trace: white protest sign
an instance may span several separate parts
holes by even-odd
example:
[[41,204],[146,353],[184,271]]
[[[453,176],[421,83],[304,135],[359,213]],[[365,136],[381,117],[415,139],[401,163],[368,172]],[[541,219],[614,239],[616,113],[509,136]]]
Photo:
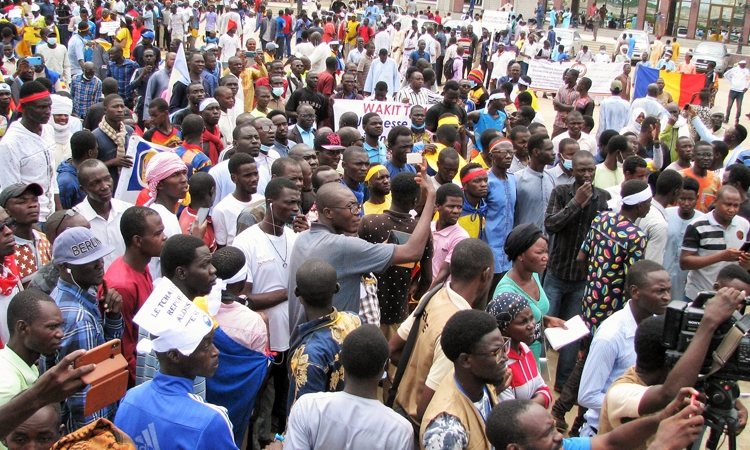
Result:
[[334,114],[334,123],[338,124],[341,115],[347,112],[354,112],[359,118],[357,128],[364,133],[362,126],[362,117],[366,114],[372,112],[377,113],[381,118],[383,122],[383,131],[380,138],[381,141],[385,141],[390,130],[398,126],[411,127],[410,112],[413,105],[404,103],[388,102],[380,102],[365,100],[344,100],[336,99],[333,106]]
[[135,204],[139,194],[143,188],[147,187],[145,176],[146,167],[151,158],[159,152],[166,151],[175,151],[172,149],[146,141],[141,137],[133,133],[128,143],[126,151],[126,156],[133,158],[133,166],[130,168],[122,168],[115,194],[115,198],[132,204]]
[[156,284],[153,291],[133,319],[132,321],[151,334],[159,336],[150,342],[141,341],[138,345],[139,351],[147,352],[150,343],[156,352],[165,352],[175,348],[188,357],[213,327],[213,322],[210,316],[203,311],[191,301],[166,277],[162,277]]
[[572,68],[580,72],[579,77],[586,77],[592,80],[592,86],[589,92],[590,97],[601,96],[607,96],[611,95],[610,88],[611,83],[616,77],[622,73],[623,63],[602,63],[552,62],[545,60],[533,60],[529,62],[529,68],[527,74],[531,79],[531,89],[535,91],[541,91],[556,92],[563,84],[563,75],[566,69]]
[[119,21],[114,21],[110,22],[101,22],[99,30],[99,34],[105,33],[109,36],[115,36],[118,31],[121,27]]
[[485,10],[482,15],[482,19],[481,26],[491,31],[500,31],[506,29],[510,21],[509,12],[505,11],[495,11]]

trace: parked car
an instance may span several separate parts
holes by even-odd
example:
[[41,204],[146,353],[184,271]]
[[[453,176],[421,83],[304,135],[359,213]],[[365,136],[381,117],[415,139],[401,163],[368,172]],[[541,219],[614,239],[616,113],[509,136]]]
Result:
[[560,42],[564,47],[571,60],[575,58],[576,53],[583,45],[583,41],[577,30],[566,28],[554,28],[555,36],[560,38]]
[[693,61],[698,72],[705,72],[707,67],[708,62],[712,61],[716,63],[715,72],[722,74],[728,67],[728,62],[730,55],[726,45],[720,42],[710,41],[702,41],[697,45],[693,51]]
[[687,38],[687,31],[688,31],[687,27],[681,26],[677,28],[677,36],[681,38]]
[[[628,30],[624,33],[632,34],[636,42],[633,53],[631,62],[636,63],[641,60],[641,55],[644,51],[649,53],[650,49],[650,44],[653,42],[649,39],[649,35],[645,31],[639,30]],[[616,40],[619,36],[615,38]]]

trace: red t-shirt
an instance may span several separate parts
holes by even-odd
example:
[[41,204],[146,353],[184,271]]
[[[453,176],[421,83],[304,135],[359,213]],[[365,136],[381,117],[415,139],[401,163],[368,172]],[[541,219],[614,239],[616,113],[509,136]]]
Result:
[[332,22],[329,22],[325,24],[324,29],[323,40],[327,43],[329,43],[335,36],[335,27]]
[[319,80],[317,88],[318,92],[319,92],[325,95],[333,95],[336,83],[335,78],[333,75],[326,71],[319,73]]
[[374,33],[373,29],[368,25],[368,26],[361,25],[358,30],[357,32],[359,36],[363,38],[365,44],[367,44],[370,40],[373,37]]
[[[121,311],[124,326],[121,338],[122,344],[122,353],[128,362],[129,378],[129,387],[135,386],[136,359],[136,346],[138,341],[139,327],[133,322],[133,318],[144,303],[153,290],[153,280],[147,266],[144,272],[138,272],[125,262],[123,256],[119,256],[108,268],[104,276],[108,289],[115,289],[122,297],[122,304]],[[102,295],[101,288],[99,295]]]
[[290,35],[292,31],[292,19],[291,15],[284,15],[282,16],[285,22],[285,26],[284,33],[288,35]]

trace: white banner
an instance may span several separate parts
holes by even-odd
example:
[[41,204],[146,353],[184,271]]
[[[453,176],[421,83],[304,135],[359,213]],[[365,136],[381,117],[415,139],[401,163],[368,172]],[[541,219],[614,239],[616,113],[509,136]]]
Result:
[[618,75],[622,74],[623,63],[604,63],[550,62],[546,60],[533,60],[529,62],[529,66],[527,74],[532,79],[531,86],[532,90],[539,91],[557,92],[563,83],[563,74],[567,68],[577,69],[580,73],[579,77],[586,77],[592,80],[592,86],[589,92],[590,97],[607,96],[611,95],[610,88],[611,83]]
[[366,114],[372,112],[377,113],[381,118],[383,122],[383,131],[380,138],[381,141],[385,141],[390,130],[397,126],[402,126],[411,127],[411,122],[409,117],[410,110],[413,105],[409,104],[392,102],[378,102],[366,100],[344,100],[336,99],[333,106],[334,118],[334,123],[338,125],[341,115],[347,112],[354,112],[359,118],[357,126],[360,131],[364,134],[362,126],[362,117]]
[[110,36],[115,36],[121,27],[119,21],[115,21],[111,22],[101,22],[99,30],[97,30],[99,34],[104,33]]
[[488,29],[490,31],[500,31],[506,29],[510,21],[510,13],[506,11],[497,11],[485,10],[482,15],[481,27]]

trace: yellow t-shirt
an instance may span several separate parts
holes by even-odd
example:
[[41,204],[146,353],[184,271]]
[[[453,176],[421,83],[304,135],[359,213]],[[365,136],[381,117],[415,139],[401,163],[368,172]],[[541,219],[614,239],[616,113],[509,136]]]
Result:
[[380,204],[374,204],[369,201],[366,201],[363,206],[365,215],[376,214],[382,214],[385,210],[390,208],[391,204],[391,195],[390,193],[385,196],[385,201]]
[[127,28],[120,28],[115,36],[118,41],[124,41],[123,52],[123,56],[127,59],[129,59],[131,55],[130,49],[132,45],[132,36],[130,32]]
[[347,23],[346,44],[356,44],[357,33],[357,29],[360,23],[356,21],[352,22],[351,21]]

